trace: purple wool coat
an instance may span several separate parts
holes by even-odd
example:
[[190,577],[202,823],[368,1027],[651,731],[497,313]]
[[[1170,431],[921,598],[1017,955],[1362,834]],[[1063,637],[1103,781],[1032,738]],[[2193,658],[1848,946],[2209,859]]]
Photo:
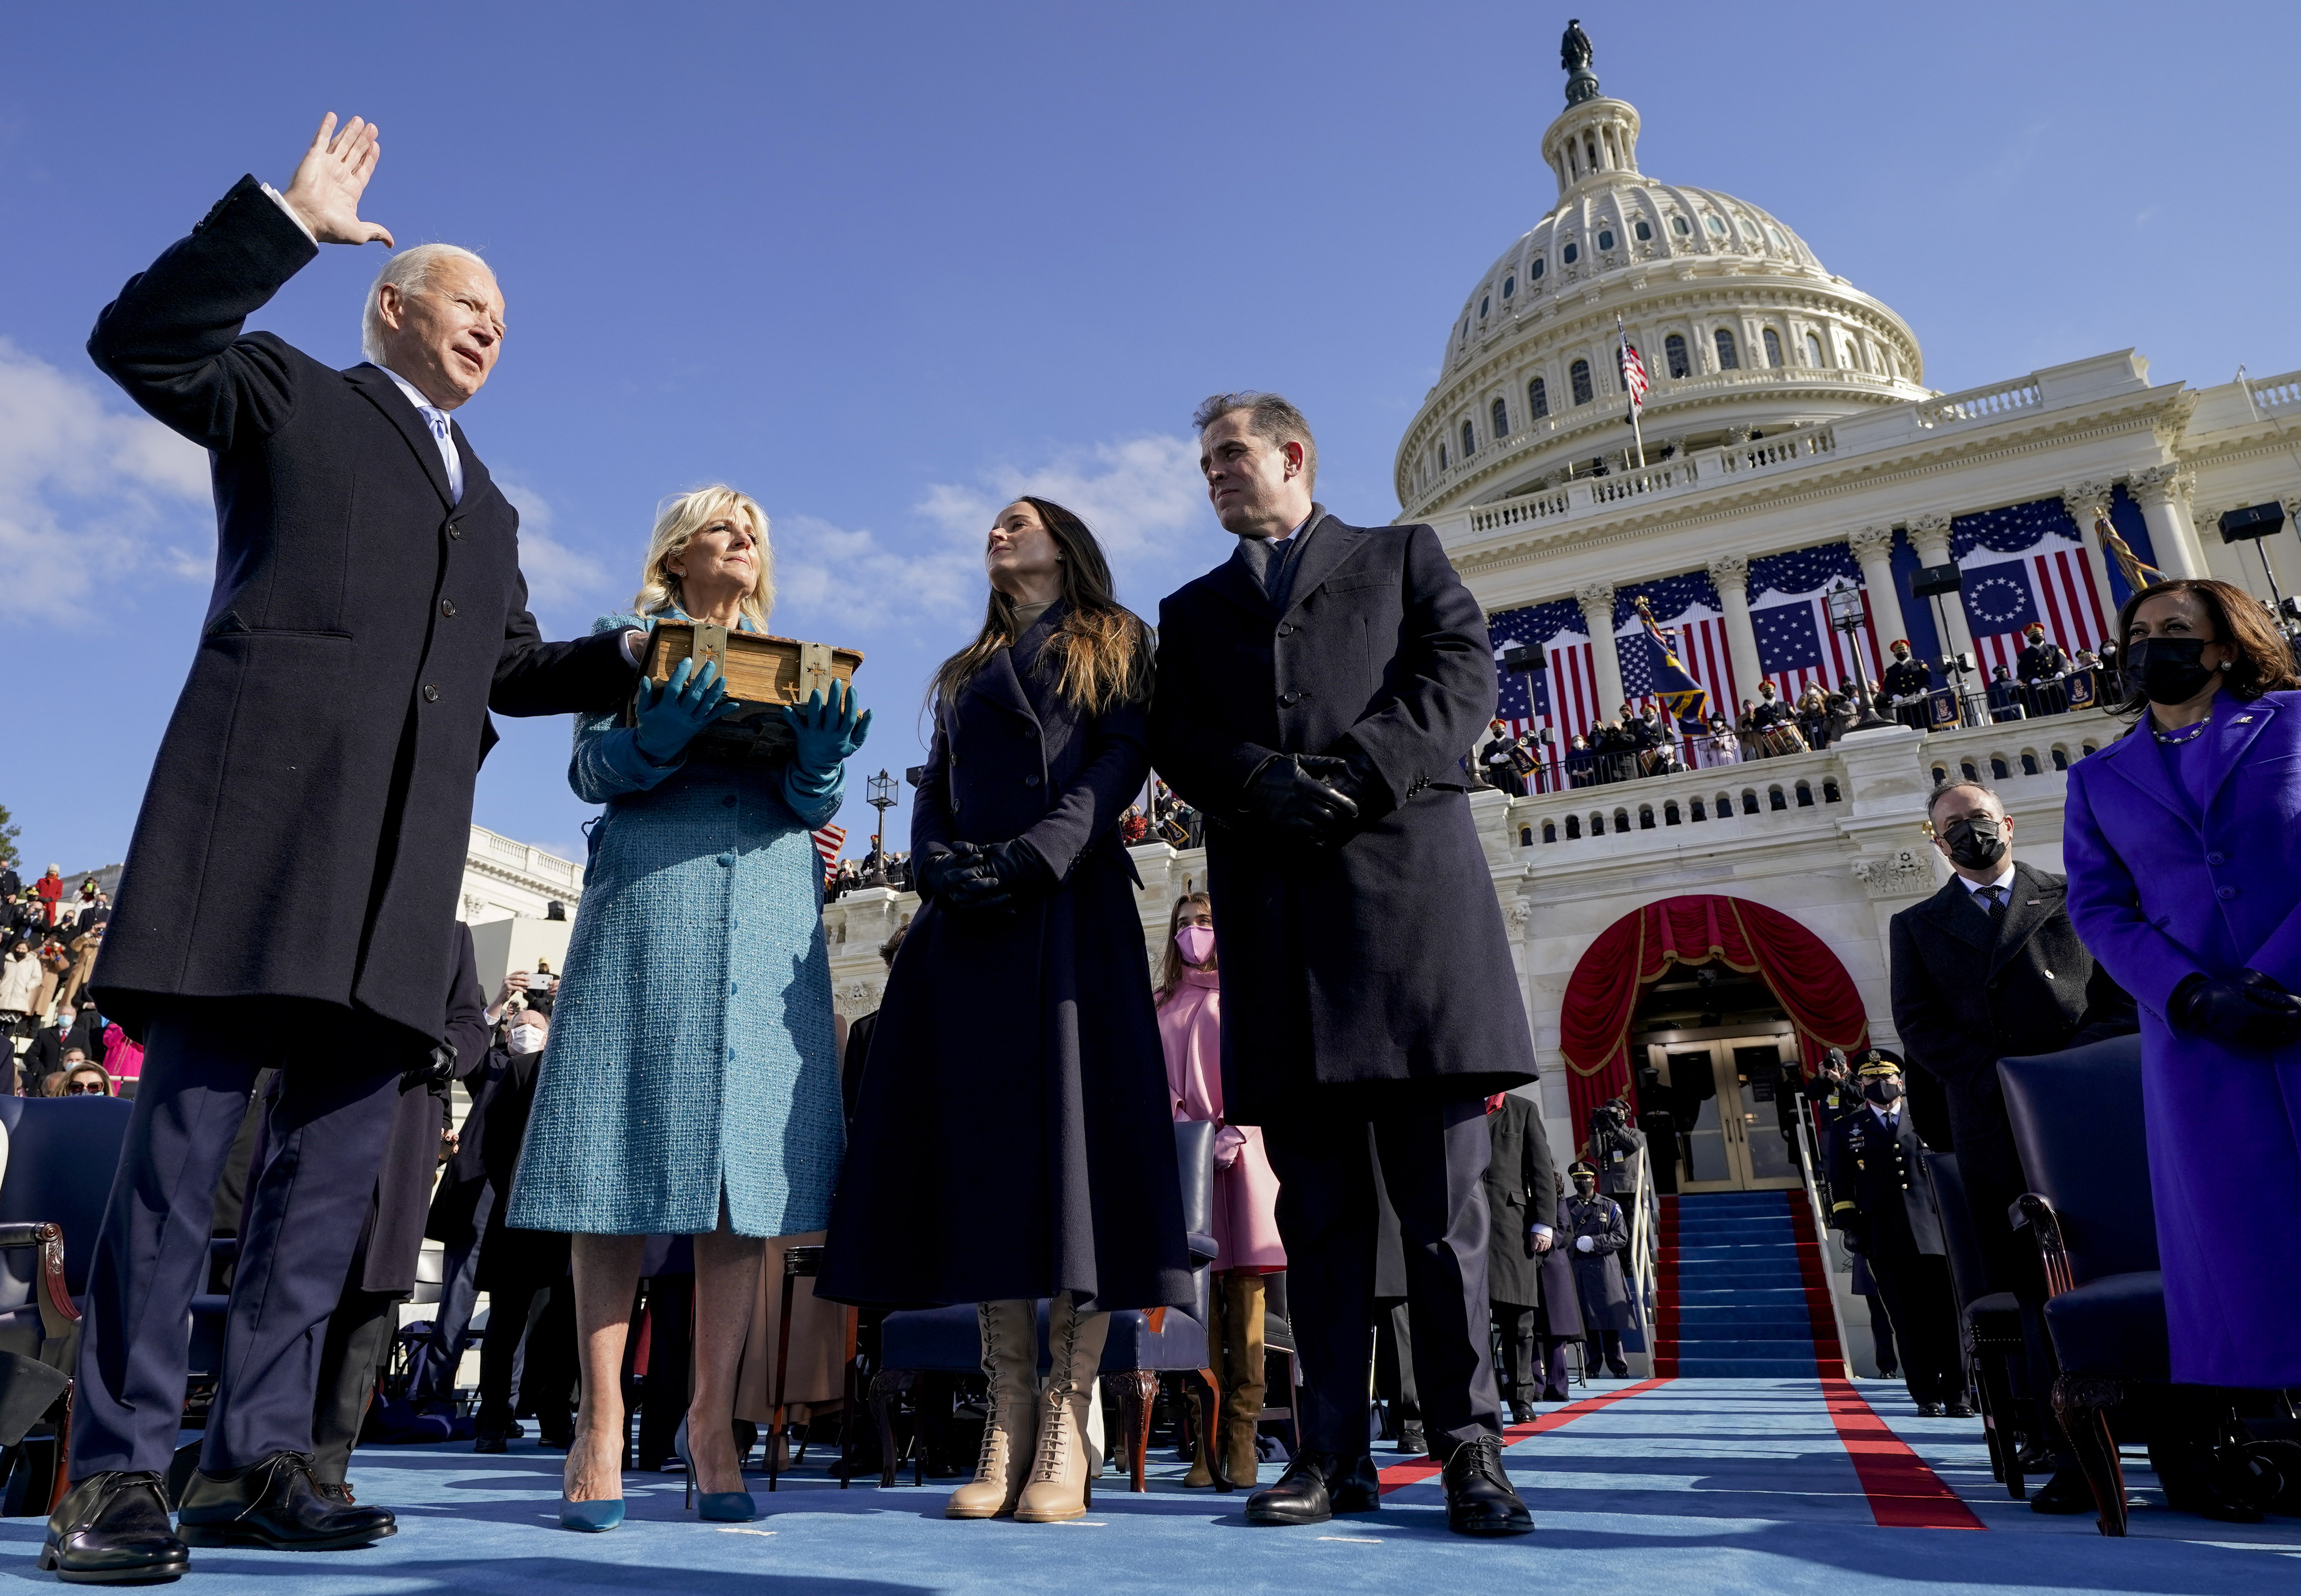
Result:
[[2301,692],[2280,691],[2248,703],[2222,693],[2199,743],[2177,757],[2203,762],[2203,813],[2171,756],[2144,728],[2071,767],[2063,843],[2069,911],[2082,940],[2140,1006],[2148,1151],[2176,1382],[2257,1388],[2301,1384],[2301,1047],[2246,1051],[2171,1028],[2164,1016],[2171,991],[2193,972],[2220,977],[2249,967],[2301,992]]

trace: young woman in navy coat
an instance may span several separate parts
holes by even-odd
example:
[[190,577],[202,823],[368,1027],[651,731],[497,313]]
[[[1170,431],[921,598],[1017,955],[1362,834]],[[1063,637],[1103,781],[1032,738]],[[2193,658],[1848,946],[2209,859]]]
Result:
[[2301,701],[2290,652],[2258,601],[2227,582],[2181,579],[2143,589],[2120,613],[2134,731],[2069,771],[2063,845],[2071,916],[2088,948],[2140,1004],[2149,1162],[2176,1383],[2257,1388],[2301,1385]]
[[[1152,1003],[1135,876],[1117,825],[1146,779],[1145,706],[1150,684],[1148,629],[1116,603],[1105,559],[1084,523],[1056,504],[1025,497],[1002,510],[986,541],[992,591],[983,632],[938,673],[931,755],[915,801],[912,848],[924,902],[898,953],[874,1026],[830,1226],[819,1294],[863,1305],[976,1305],[992,1404],[977,1476],[951,1499],[950,1516],[1051,1520],[1080,1516],[1089,1465],[1082,1431],[1111,1311],[1192,1302],[1162,1047]],[[1035,1299],[1050,1299],[1050,1381],[1038,1395]]]

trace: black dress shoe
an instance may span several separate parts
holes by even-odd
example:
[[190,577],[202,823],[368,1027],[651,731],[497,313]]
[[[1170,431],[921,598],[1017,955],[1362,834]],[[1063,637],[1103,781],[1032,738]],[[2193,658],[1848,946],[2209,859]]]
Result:
[[72,1488],[50,1518],[37,1567],[55,1573],[63,1583],[162,1583],[181,1577],[188,1569],[188,1546],[172,1531],[160,1475],[150,1472],[108,1471],[93,1475]]
[[475,1435],[473,1449],[475,1453],[485,1454],[499,1454],[507,1452],[508,1436],[500,1431],[480,1430]]
[[314,1486],[309,1454],[282,1451],[246,1467],[217,1475],[197,1471],[186,1488],[179,1506],[179,1533],[188,1545],[253,1545],[288,1550],[329,1550],[363,1546],[396,1533],[396,1519],[388,1509],[334,1500]]
[[2050,1474],[2063,1466],[2065,1460],[2059,1457],[2051,1443],[2042,1438],[2024,1438],[2015,1460],[2024,1474]]
[[1954,1400],[1945,1404],[1945,1416],[1951,1418],[1970,1418],[1974,1416],[1974,1410],[1969,1403],[1962,1400]]
[[1427,1441],[1424,1425],[1419,1420],[1407,1420],[1401,1423],[1397,1449],[1400,1452],[1416,1456],[1427,1455]]
[[2209,1467],[2186,1468],[2170,1475],[2161,1467],[2158,1477],[2165,1494],[2166,1507],[2176,1511],[2196,1514],[2213,1520],[2236,1524],[2263,1523],[2265,1514],[2259,1505],[2231,1494],[2214,1475],[2214,1471]]
[[1531,1533],[1535,1527],[1529,1510],[1510,1483],[1502,1466],[1501,1437],[1485,1434],[1456,1446],[1441,1475],[1446,1494],[1448,1527],[1455,1533],[1475,1536],[1503,1536]]
[[2065,1516],[2097,1512],[2097,1505],[2082,1470],[2073,1463],[2065,1463],[2058,1467],[2046,1485],[2029,1494],[2029,1503],[2031,1511],[2040,1514]]
[[1305,1450],[1297,1453],[1276,1484],[1251,1493],[1244,1508],[1247,1523],[1264,1525],[1309,1525],[1326,1522],[1335,1514],[1372,1511],[1379,1508],[1379,1483],[1368,1454],[1349,1457]]
[[1533,1422],[1535,1416],[1531,1404],[1526,1401],[1513,1400],[1509,1406],[1510,1420],[1513,1425],[1520,1425]]
[[1917,1404],[1917,1416],[1926,1418],[1937,1418],[1945,1416],[1944,1405],[1937,1401],[1922,1401]]

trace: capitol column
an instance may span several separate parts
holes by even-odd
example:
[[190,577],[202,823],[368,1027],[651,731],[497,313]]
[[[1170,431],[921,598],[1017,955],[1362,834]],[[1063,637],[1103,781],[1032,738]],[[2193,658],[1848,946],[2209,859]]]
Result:
[[2060,497],[2076,526],[2086,555],[2087,566],[2100,599],[2105,615],[2113,625],[2116,606],[2110,575],[2109,557],[2095,525],[2097,517],[2106,514],[2113,493],[2113,484],[2097,480],[2084,480],[2064,489]]
[[1575,597],[1585,617],[1586,630],[1592,642],[1598,699],[1596,712],[1600,720],[1613,716],[1626,699],[1614,631],[1614,586],[1600,582],[1579,589]]
[[1908,637],[1891,566],[1892,527],[1873,525],[1857,531],[1848,536],[1848,544],[1862,574],[1871,617],[1877,631],[1881,657],[1893,641]]
[[[1931,567],[1951,563],[1951,517],[1937,512],[1913,518],[1908,524],[1908,533],[1921,566]],[[1948,595],[1933,600],[1941,627],[1948,634],[1940,639],[1945,654],[1972,654],[1974,644],[1959,595]]]
[[[1737,695],[1754,698],[1762,673],[1747,598],[1749,562],[1746,556],[1732,553],[1713,558],[1706,567],[1719,595]],[[1729,721],[1738,714],[1738,703],[1718,706]]]
[[2205,578],[2210,576],[2204,551],[2188,512],[2188,501],[2194,480],[2188,469],[2178,465],[2162,465],[2132,473],[2129,479],[2130,489],[2141,506],[2158,566],[2171,578]]

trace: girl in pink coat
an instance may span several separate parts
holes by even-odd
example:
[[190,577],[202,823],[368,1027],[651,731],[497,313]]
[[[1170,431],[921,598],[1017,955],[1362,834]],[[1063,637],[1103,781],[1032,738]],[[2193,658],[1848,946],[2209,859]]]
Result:
[[1222,1385],[1220,1435],[1200,1446],[1185,1485],[1255,1486],[1259,1470],[1255,1439],[1265,1392],[1264,1356],[1265,1274],[1286,1267],[1274,1214],[1278,1188],[1257,1126],[1234,1126],[1224,1122],[1221,1060],[1220,982],[1216,964],[1210,899],[1203,893],[1181,898],[1172,914],[1158,1002],[1167,1080],[1176,1118],[1217,1124],[1212,1222],[1221,1257],[1209,1291],[1209,1360]]

